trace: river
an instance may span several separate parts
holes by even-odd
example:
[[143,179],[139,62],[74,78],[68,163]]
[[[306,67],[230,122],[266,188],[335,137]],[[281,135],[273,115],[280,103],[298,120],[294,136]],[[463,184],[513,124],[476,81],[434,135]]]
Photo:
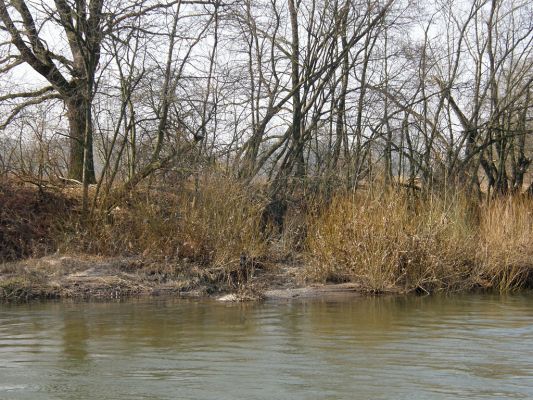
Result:
[[100,303],[51,302],[16,305],[0,305],[0,399],[333,399],[533,399],[533,293],[509,296],[472,295],[421,297],[380,297],[325,300],[228,304],[214,302],[161,299],[134,300]]

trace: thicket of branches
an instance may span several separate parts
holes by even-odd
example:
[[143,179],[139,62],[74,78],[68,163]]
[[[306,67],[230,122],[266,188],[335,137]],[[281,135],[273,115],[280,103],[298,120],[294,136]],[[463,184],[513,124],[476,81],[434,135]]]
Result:
[[431,188],[460,187],[475,195],[533,190],[530,171],[532,144],[533,4],[526,0],[169,0],[0,0],[0,171],[43,186],[68,178],[84,183],[87,207],[88,185],[96,182],[95,199],[126,193],[148,177],[169,171],[187,179],[205,168],[216,168],[247,182],[266,181],[272,199],[301,182],[352,189],[379,176],[384,182]]

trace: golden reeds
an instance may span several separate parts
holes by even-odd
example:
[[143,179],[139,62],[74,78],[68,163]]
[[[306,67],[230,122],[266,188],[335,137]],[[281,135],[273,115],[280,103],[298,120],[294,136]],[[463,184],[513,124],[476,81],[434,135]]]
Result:
[[480,222],[479,261],[480,274],[489,281],[501,291],[505,291],[518,288],[532,284],[533,274],[533,200],[522,196],[495,199],[482,206]]
[[356,281],[369,289],[378,291],[394,288],[429,291],[467,289],[482,285],[496,287],[500,290],[508,290],[526,285],[531,278],[533,269],[533,201],[522,198],[493,200],[489,205],[478,207],[470,204],[463,195],[446,196],[424,195],[409,197],[405,191],[385,191],[377,196],[368,191],[357,195],[338,195],[310,225],[308,240],[309,261],[308,274],[311,279],[322,281]]

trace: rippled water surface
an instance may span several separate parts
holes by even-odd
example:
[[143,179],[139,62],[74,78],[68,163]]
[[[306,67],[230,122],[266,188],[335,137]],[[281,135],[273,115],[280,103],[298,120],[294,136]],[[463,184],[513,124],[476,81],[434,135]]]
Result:
[[478,296],[410,298],[368,298],[337,301],[281,302],[250,304],[219,304],[212,302],[153,300],[110,303],[50,303],[23,305],[0,305],[0,399],[460,399],[533,399],[533,294],[504,297]]

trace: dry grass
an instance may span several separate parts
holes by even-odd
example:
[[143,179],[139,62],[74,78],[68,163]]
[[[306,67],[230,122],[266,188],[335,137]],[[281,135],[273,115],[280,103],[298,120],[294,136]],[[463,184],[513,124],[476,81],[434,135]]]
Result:
[[[301,193],[290,198],[281,236],[275,226],[263,233],[261,223],[266,201],[260,187],[250,187],[222,174],[211,172],[205,174],[196,182],[189,181],[136,190],[119,206],[108,212],[104,204],[89,220],[79,213],[75,193],[38,193],[36,189],[4,183],[0,188],[0,261],[15,260],[57,251],[61,254],[85,254],[106,257],[130,257],[141,260],[140,266],[128,264],[128,272],[138,272],[162,280],[194,277],[194,282],[223,287],[229,284],[241,287],[248,279],[246,268],[254,269],[259,264],[290,263],[301,266],[301,276],[311,282],[356,282],[359,286],[375,292],[400,289],[406,291],[467,290],[475,287],[494,288],[503,291],[533,286],[533,200],[522,197],[493,199],[487,204],[473,204],[460,194],[431,195],[404,189],[384,189],[384,185],[369,185],[356,193],[339,193],[330,198],[319,193]],[[12,270],[10,264],[0,264],[0,276],[4,275],[0,290],[0,297],[30,297],[39,290],[39,281]]]
[[373,291],[381,291],[396,287],[403,287],[407,291],[416,289],[429,291],[442,288],[453,289],[465,286],[464,277],[471,275],[474,259],[475,233],[471,228],[469,207],[459,198],[444,200],[432,197],[424,199],[409,197],[404,191],[389,191],[376,196],[369,192],[357,195],[343,195],[335,197],[330,205],[311,224],[308,240],[308,248],[311,257],[308,272],[311,279],[326,281],[356,281]]
[[[239,266],[241,254],[250,259],[256,259],[262,256],[266,249],[266,243],[259,231],[260,214],[263,204],[252,195],[249,190],[233,179],[218,175],[210,175],[202,178],[197,187],[190,182],[178,188],[169,187],[157,190],[138,191],[132,195],[124,206],[116,207],[110,214],[97,217],[88,224],[80,224],[78,220],[72,220],[66,225],[72,227],[64,235],[65,239],[61,248],[61,252],[88,252],[93,254],[118,255],[138,255],[163,261],[174,260],[184,260],[194,265],[207,266],[226,275]],[[161,262],[167,269],[169,264]]]
[[529,286],[533,286],[533,200],[525,197],[517,197],[513,198],[505,198],[494,200],[482,207],[480,222],[479,266],[481,276],[503,291]]
[[14,302],[25,301],[40,298],[53,298],[58,296],[46,283],[47,279],[41,274],[34,271],[30,272],[23,270],[12,276],[0,277],[0,301]]

